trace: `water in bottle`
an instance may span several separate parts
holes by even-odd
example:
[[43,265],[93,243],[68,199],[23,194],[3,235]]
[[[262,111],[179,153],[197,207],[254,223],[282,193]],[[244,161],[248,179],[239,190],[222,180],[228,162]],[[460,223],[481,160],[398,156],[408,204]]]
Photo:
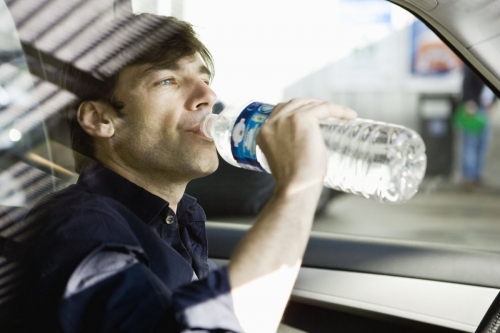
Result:
[[[358,119],[347,121],[334,118],[319,122],[328,151],[328,165],[325,186],[338,190],[359,195],[382,202],[403,203],[415,195],[424,176],[426,167],[425,146],[421,138],[415,131],[401,126],[364,119]],[[274,105],[254,101],[230,105],[218,115],[213,114],[206,117],[202,123],[201,128],[205,135],[213,139],[220,155],[228,163],[235,166],[257,171],[271,172],[265,156],[256,144],[256,138],[260,129],[271,113]]]

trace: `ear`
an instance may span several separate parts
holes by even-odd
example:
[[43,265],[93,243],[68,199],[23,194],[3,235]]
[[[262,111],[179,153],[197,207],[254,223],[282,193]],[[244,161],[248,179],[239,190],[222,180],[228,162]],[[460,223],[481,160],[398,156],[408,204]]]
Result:
[[80,104],[77,113],[77,119],[81,126],[90,136],[95,137],[109,138],[113,136],[115,132],[114,123],[113,125],[112,119],[114,115],[109,105],[98,101],[87,101]]

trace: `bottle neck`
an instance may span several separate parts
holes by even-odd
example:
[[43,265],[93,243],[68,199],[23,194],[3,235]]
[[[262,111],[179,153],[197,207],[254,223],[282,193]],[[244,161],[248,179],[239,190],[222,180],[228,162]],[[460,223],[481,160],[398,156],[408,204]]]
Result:
[[201,130],[206,137],[213,140],[212,130],[215,118],[219,117],[218,116],[217,114],[209,114],[202,119],[200,127]]

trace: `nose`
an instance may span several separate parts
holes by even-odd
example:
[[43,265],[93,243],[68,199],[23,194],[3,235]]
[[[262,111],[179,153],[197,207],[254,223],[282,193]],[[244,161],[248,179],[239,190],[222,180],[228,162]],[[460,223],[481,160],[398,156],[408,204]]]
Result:
[[193,111],[210,110],[217,100],[217,96],[213,90],[205,82],[201,81],[197,81],[194,85],[186,102],[186,106],[187,110]]

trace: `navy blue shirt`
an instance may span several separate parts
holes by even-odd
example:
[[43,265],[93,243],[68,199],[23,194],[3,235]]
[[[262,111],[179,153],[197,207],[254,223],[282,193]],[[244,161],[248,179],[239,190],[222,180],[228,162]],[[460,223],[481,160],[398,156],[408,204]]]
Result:
[[218,269],[209,261],[205,228],[205,214],[194,198],[184,195],[177,208],[177,214],[170,209],[168,203],[96,162],[92,162],[85,168],[76,184],[47,197],[34,207],[27,218],[35,218],[42,228],[31,252],[30,274],[31,278],[30,300],[27,304],[28,322],[43,330],[74,332],[86,331],[97,332],[127,331],[134,332],[162,331],[169,332],[192,332],[196,331],[241,332],[241,328],[234,314],[228,276],[226,267]]

